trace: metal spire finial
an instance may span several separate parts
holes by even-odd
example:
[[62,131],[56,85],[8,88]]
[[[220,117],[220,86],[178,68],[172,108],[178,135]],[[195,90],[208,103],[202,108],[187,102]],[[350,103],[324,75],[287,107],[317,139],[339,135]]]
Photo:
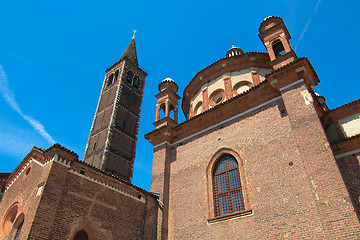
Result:
[[135,30],[133,30],[133,37],[131,38],[135,39],[135,35],[137,31]]

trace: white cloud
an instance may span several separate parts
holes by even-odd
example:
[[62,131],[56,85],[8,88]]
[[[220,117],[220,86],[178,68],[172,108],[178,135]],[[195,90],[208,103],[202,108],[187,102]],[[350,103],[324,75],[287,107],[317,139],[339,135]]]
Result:
[[15,96],[13,92],[9,87],[8,78],[2,66],[0,64],[0,92],[3,97],[10,107],[14,110],[26,121],[45,139],[51,144],[55,144],[55,140],[48,133],[43,125],[37,120],[32,117],[32,116],[24,114],[21,110],[21,109],[15,98]]
[[[20,134],[19,132],[15,133],[12,131],[3,132],[3,128],[0,134],[0,148],[1,154],[3,154],[12,157],[8,159],[10,159],[17,163],[18,163],[19,159],[23,157],[30,151],[33,146],[33,142],[35,142],[31,138],[28,133],[25,132],[25,135],[23,130],[20,130]],[[7,159],[7,162],[2,164],[1,169],[5,165],[9,164]]]
[[295,47],[295,52],[302,39],[310,24],[315,15],[318,10],[319,5],[321,1],[322,0],[318,0],[318,1],[315,7],[312,15],[307,22],[303,30],[297,43]]

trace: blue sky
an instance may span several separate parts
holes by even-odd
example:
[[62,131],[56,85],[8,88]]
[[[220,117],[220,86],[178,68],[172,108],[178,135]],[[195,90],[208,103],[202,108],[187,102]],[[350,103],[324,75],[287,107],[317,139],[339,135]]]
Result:
[[[334,108],[359,98],[359,79],[358,74],[360,49],[358,45],[360,34],[358,30],[360,2],[352,0],[340,5],[340,1],[318,0],[201,1],[66,1],[19,0],[21,1],[1,1],[0,6],[0,27],[1,31],[0,46],[0,172],[11,172],[34,145],[46,149],[55,141],[79,154],[82,159],[104,77],[105,69],[118,60],[131,39],[133,29],[137,30],[136,40],[139,63],[149,74],[146,81],[133,183],[149,190],[152,160],[152,145],[143,138],[144,134],[154,129],[155,106],[158,83],[167,77],[171,77],[178,83],[180,97],[185,87],[199,70],[224,57],[232,42],[245,51],[266,51],[258,36],[258,28],[263,19],[269,15],[282,16],[292,37],[291,43],[299,57],[305,56],[309,58],[320,78],[320,83],[314,91],[326,97],[329,107]],[[180,113],[180,121],[184,120],[184,114]]]

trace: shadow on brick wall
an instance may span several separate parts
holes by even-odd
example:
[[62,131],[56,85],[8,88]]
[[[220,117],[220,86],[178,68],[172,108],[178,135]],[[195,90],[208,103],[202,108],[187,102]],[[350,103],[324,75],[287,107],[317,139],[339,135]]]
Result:
[[360,163],[358,159],[360,159],[360,154],[356,154],[358,155],[353,155],[349,156],[339,159],[337,159],[337,163],[349,194],[353,205],[356,212],[359,220],[360,222]]

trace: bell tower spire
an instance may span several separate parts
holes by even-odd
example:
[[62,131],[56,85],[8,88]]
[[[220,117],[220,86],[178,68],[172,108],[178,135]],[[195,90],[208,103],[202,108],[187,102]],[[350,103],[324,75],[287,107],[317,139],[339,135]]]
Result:
[[130,60],[137,66],[138,66],[137,51],[136,52],[135,36],[136,30],[134,30],[133,36],[129,44],[124,52],[121,57],[120,60],[124,59],[126,57]]
[[84,158],[84,162],[130,182],[132,178],[140,117],[146,73],[138,66],[138,62],[134,35],[120,59],[105,71],[106,73],[97,107],[85,152]]

